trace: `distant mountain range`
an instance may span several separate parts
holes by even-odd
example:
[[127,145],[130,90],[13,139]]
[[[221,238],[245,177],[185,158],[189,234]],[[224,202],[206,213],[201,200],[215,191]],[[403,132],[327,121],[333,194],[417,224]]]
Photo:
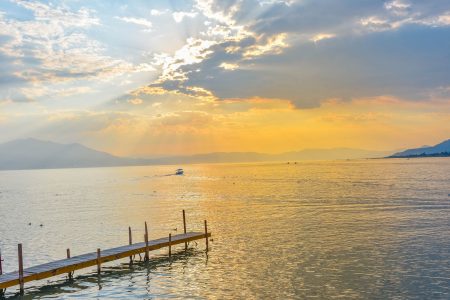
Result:
[[66,168],[123,166],[142,165],[176,164],[213,163],[246,162],[281,161],[312,160],[375,158],[384,157],[390,153],[384,152],[345,148],[325,149],[310,149],[293,152],[289,152],[278,154],[268,154],[252,152],[234,152],[228,153],[222,152],[192,155],[186,156],[177,156],[157,158],[136,158],[118,157],[105,152],[94,150],[77,143],[69,144],[62,144],[30,138],[11,141],[0,145],[0,170]]
[[126,165],[139,164],[138,160],[117,157],[107,153],[94,150],[77,143],[69,144],[61,144],[29,138],[11,141],[0,145],[0,169],[37,169],[60,168],[89,167],[117,166]]
[[450,157],[450,139],[440,143],[434,146],[424,146],[417,148],[410,149],[400,152],[394,154],[388,157],[393,158],[416,157]]
[[288,152],[277,154],[269,154],[253,152],[221,152],[201,154],[186,156],[177,156],[160,158],[152,160],[158,164],[172,164],[195,163],[218,163],[257,162],[284,161],[317,160],[328,160],[347,159],[378,158],[383,157],[392,152],[363,150],[359,149],[343,148],[336,148],[332,149],[307,149],[294,152]]

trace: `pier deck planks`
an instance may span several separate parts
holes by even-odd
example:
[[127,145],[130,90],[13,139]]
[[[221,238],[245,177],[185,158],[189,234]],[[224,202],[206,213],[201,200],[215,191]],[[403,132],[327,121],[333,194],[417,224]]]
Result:
[[[24,273],[23,278],[24,282],[29,282],[35,280],[39,280],[85,268],[97,265],[97,252],[93,252],[85,254],[55,261],[39,265],[24,269]],[[145,241],[144,242],[107,249],[101,251],[100,263],[103,263],[124,258],[141,253],[145,253],[146,249]],[[188,232],[189,233],[175,235],[171,237],[171,245],[186,243],[192,241],[206,238],[206,233],[209,238],[212,233]],[[19,271],[12,272],[0,275],[0,289],[5,289],[12,286],[19,285]],[[169,237],[149,241],[148,247],[150,251],[169,246]]]

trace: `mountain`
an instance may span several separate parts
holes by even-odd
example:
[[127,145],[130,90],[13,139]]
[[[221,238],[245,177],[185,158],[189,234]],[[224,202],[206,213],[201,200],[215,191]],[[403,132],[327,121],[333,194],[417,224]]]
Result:
[[253,152],[222,152],[199,154],[188,156],[177,156],[154,159],[153,162],[159,164],[179,164],[188,163],[192,164],[197,163],[213,163],[254,162],[277,161],[324,160],[347,159],[378,158],[385,156],[392,152],[382,151],[374,151],[357,149],[343,148],[336,148],[332,149],[309,149],[293,152],[288,152],[277,154],[269,154]]
[[439,156],[450,156],[450,139],[433,146],[426,146],[418,148],[409,149],[401,152],[396,153],[390,156],[388,156],[392,158],[407,157],[416,157]]
[[198,154],[186,156],[176,156],[157,158],[152,160],[154,164],[186,164],[209,163],[226,163],[249,162],[253,162],[270,161],[270,155],[261,153],[251,152],[216,152],[212,153]]
[[285,161],[302,160],[329,160],[352,159],[377,158],[386,156],[390,152],[384,151],[375,151],[359,149],[345,148],[333,148],[331,149],[305,149],[300,151],[292,152],[288,152],[280,154],[275,155],[277,158],[277,160]]
[[131,159],[117,157],[107,153],[94,150],[77,143],[71,144],[61,144],[29,138],[11,141],[0,145],[0,169],[36,169],[59,168],[94,167],[129,165],[137,162]]
[[174,156],[148,159],[119,157],[103,152],[88,148],[80,144],[62,144],[30,138],[11,141],[0,145],[0,170],[27,169],[69,168],[88,167],[102,167],[136,165],[188,164],[203,163],[226,163],[249,162],[278,161],[315,160],[344,159],[374,158],[387,156],[389,153],[383,152],[344,148],[328,149],[309,149],[293,152],[289,152],[278,154],[268,154],[252,152],[221,152],[201,154],[185,156]]

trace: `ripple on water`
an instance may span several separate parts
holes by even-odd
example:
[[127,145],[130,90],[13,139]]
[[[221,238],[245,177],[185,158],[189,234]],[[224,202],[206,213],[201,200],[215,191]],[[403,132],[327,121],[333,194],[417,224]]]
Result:
[[[129,266],[125,261],[106,264],[100,278],[90,270],[76,272],[76,279],[70,282],[61,277],[27,286],[26,295],[42,299],[139,298],[195,298],[204,299],[319,298],[388,299],[392,298],[425,299],[450,299],[450,277],[450,229],[448,219],[450,180],[450,161],[437,158],[428,164],[423,160],[396,161],[392,160],[329,162],[307,162],[295,165],[270,164],[195,165],[184,167],[186,176],[157,176],[173,172],[173,166],[0,172],[1,210],[0,241],[6,272],[16,269],[16,243],[23,242],[26,267],[64,257],[66,248],[70,246],[72,255],[95,251],[96,247],[107,248],[128,243],[128,226],[132,227],[135,241],[142,241],[144,220],[148,221],[151,238],[165,236],[175,228],[181,229],[181,210],[186,209],[189,230],[203,230],[203,220],[207,219],[214,238],[208,256],[204,251],[204,242],[192,243],[195,249],[186,254],[180,252],[169,262],[166,250],[157,251],[151,263]],[[14,297],[14,291],[8,288],[7,297]]]

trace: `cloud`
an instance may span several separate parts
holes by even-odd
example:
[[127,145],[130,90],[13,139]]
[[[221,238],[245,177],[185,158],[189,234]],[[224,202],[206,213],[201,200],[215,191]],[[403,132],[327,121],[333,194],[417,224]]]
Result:
[[[57,110],[50,112],[5,114],[2,106],[0,133],[3,141],[11,136],[11,129],[25,137],[30,136],[63,142],[80,142],[91,147],[121,155],[138,156],[180,154],[220,151],[235,151],[280,152],[315,147],[323,148],[340,147],[363,147],[386,150],[422,143],[424,137],[437,142],[448,137],[448,128],[442,125],[450,122],[450,108],[449,101],[412,102],[408,100],[391,97],[381,97],[363,98],[346,101],[337,99],[324,101],[322,106],[310,109],[296,109],[286,100],[257,98],[204,102],[194,97],[186,98],[174,97],[152,103],[141,90],[140,98],[143,102],[137,106],[127,102],[131,110],[122,110],[103,107],[93,110]],[[30,122],[38,125],[30,127]],[[163,97],[168,95],[160,94],[157,97]],[[152,89],[145,92],[157,92]],[[297,137],[290,139],[285,136]]]
[[195,12],[184,12],[181,11],[177,12],[173,12],[172,15],[174,19],[177,23],[179,23],[183,21],[183,19],[188,18],[193,18],[197,16],[197,13]]
[[135,99],[131,99],[127,100],[127,102],[132,104],[134,105],[138,105],[143,103],[143,100],[139,98],[133,98]]
[[195,1],[194,9],[206,20],[209,29],[202,31],[200,37],[187,39],[185,45],[173,53],[161,53],[154,56],[155,66],[161,70],[161,76],[149,86],[201,97],[191,87],[201,88],[217,100],[259,97],[268,98],[281,98],[292,101],[298,107],[313,107],[330,98],[348,99],[374,96],[391,95],[417,101],[430,99],[430,90],[449,84],[450,78],[448,61],[445,57],[450,48],[444,37],[450,33],[447,24],[450,8],[450,4],[442,2],[404,1],[399,0],[379,2],[368,0],[356,1],[308,0],[295,2],[273,1],[261,3],[250,1]]
[[[92,89],[93,83],[106,82],[124,74],[154,71],[153,67],[147,63],[139,63],[135,64],[119,58],[115,58],[107,54],[106,45],[90,36],[89,31],[93,28],[102,26],[95,10],[83,7],[75,9],[60,5],[49,5],[35,1],[25,1],[15,0],[14,4],[32,14],[28,18],[17,19],[7,13],[0,14],[0,60],[2,64],[2,75],[0,75],[0,82],[8,82],[8,88],[0,90],[0,98],[7,98],[13,101],[21,101],[25,98],[40,98],[69,97],[75,94],[60,91],[78,91],[82,94],[88,89]],[[141,25],[149,26],[148,22]]]
[[54,23],[56,22],[61,23],[68,27],[80,27],[85,28],[100,24],[98,18],[92,16],[94,11],[83,7],[78,10],[74,12],[65,7],[61,6],[50,6],[36,1],[16,0],[11,0],[16,4],[23,7],[28,10],[32,11],[37,21]]
[[334,34],[320,33],[315,35],[310,39],[310,40],[314,42],[315,43],[319,42],[320,41],[325,39],[329,39],[337,36]]
[[219,67],[220,67],[226,70],[231,70],[231,71],[235,70],[239,68],[239,65],[237,64],[230,63],[224,62],[219,65]]
[[281,33],[275,35],[269,36],[265,36],[262,38],[258,37],[255,44],[247,47],[243,53],[244,58],[253,59],[251,58],[267,55],[281,54],[284,49],[288,47],[288,44],[286,43],[287,33]]
[[153,25],[151,21],[148,20],[143,18],[125,17],[120,17],[116,16],[115,18],[124,22],[133,24],[141,26],[145,28],[144,31],[147,32],[151,32],[152,30]]
[[[99,83],[118,81],[117,85],[134,82],[126,77],[133,73],[159,72],[159,76],[150,82],[148,86],[195,96],[206,96],[217,100],[262,97],[282,98],[292,101],[298,107],[314,107],[326,99],[390,94],[411,99],[429,96],[429,91],[449,84],[445,53],[450,49],[444,39],[450,24],[450,4],[444,1],[395,0],[383,1],[363,0],[359,1],[345,0],[260,1],[252,0],[233,1],[197,0],[173,7],[173,12],[166,8],[147,8],[142,16],[129,15],[100,19],[100,11],[82,6],[63,3],[47,4],[37,1],[13,0],[17,7],[32,15],[19,19],[7,12],[0,14],[0,61],[4,70],[0,77],[0,83],[9,86],[0,92],[0,98],[7,99],[23,98],[24,91],[43,99],[72,88],[68,85],[91,87]],[[111,23],[114,18],[147,31],[157,28],[162,35],[182,29],[179,39],[171,43],[161,43],[151,35],[147,44],[137,40],[131,47],[126,39],[118,41],[108,35],[101,42],[97,37],[107,29],[123,25]],[[163,26],[171,16],[176,20],[167,29]],[[145,63],[142,52],[153,57]],[[167,16],[150,20],[145,15],[152,16]],[[192,22],[175,23],[193,17]],[[403,47],[401,41],[406,41],[410,48]],[[427,53],[434,53],[434,58],[426,58]],[[376,39],[380,44],[369,48]],[[126,9],[128,14],[133,10],[131,6]],[[410,39],[416,35],[417,44]]]
[[407,15],[411,7],[411,5],[401,0],[392,0],[394,1],[386,2],[384,5],[387,10],[390,11],[395,14],[398,15],[402,16],[403,15]]
[[384,1],[362,0],[302,0],[178,1],[152,10],[151,3],[131,4],[126,8],[116,2],[54,1],[50,4],[40,1],[17,1],[0,5],[0,32],[0,107],[0,135],[2,139],[32,136],[63,142],[82,142],[89,146],[119,154],[136,156],[224,151],[287,151],[310,147],[360,146],[390,148],[400,147],[432,135],[436,141],[448,135],[450,88],[450,41],[450,3],[445,1],[394,0]]
[[155,9],[151,9],[150,14],[153,16],[160,16],[165,14],[168,13],[168,10],[161,10]]

